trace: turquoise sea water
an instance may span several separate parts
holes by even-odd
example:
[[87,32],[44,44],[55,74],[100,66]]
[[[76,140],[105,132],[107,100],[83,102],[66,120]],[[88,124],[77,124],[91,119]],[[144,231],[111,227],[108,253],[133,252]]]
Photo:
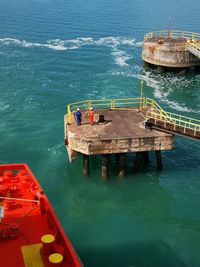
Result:
[[80,157],[74,165],[69,163],[64,145],[63,126],[63,117],[66,111],[66,104],[77,100],[122,97],[139,97],[139,84],[141,79],[145,80],[144,96],[153,97],[167,110],[193,117],[200,118],[200,75],[183,77],[178,77],[173,74],[158,75],[153,72],[144,72],[141,67],[141,44],[144,34],[150,31],[166,29],[169,15],[172,19],[172,28],[177,29],[199,32],[200,4],[197,0],[167,1],[121,0],[87,0],[29,0],[0,0],[0,140],[0,163],[27,162],[46,192],[57,213],[59,218],[71,241],[85,266],[90,267],[168,267],[179,267],[200,266],[199,248],[200,244],[200,165],[200,143],[177,136],[174,150],[163,154],[164,171],[158,174],[155,169],[154,155],[152,155],[150,167],[136,174],[131,174],[131,163],[134,155],[128,155],[128,176],[124,181],[119,181],[116,175],[114,159],[111,168],[110,180],[106,183],[100,180],[101,158],[93,157],[91,161],[91,175],[87,179],[82,176],[82,162]]

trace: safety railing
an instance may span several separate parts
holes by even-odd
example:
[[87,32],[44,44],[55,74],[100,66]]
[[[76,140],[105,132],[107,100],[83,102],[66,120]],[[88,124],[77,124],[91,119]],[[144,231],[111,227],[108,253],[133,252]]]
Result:
[[189,50],[189,48],[192,48],[198,51],[200,51],[200,42],[195,41],[191,40],[186,41],[188,42],[182,43],[175,43],[174,48],[176,50]]
[[72,113],[78,108],[81,110],[89,110],[91,107],[96,108],[105,108],[109,109],[124,108],[134,108],[143,107],[145,104],[145,98],[120,98],[122,99],[118,99],[98,100],[86,100],[78,102],[77,102],[67,105],[68,122],[71,123],[72,123]]
[[179,126],[183,127],[184,134],[186,131],[186,129],[189,129],[194,131],[194,135],[196,135],[198,131],[200,134],[200,120],[195,119],[181,115],[169,112],[167,112],[161,108],[159,104],[155,101],[152,99],[146,98],[145,103],[146,106],[150,106],[151,107],[146,113],[146,121],[150,119],[154,119],[156,124],[157,121],[160,121],[164,123],[164,126],[165,128],[167,123],[173,125],[173,129],[176,130],[177,126]]
[[186,48],[186,49],[199,58],[200,58],[200,42],[196,43],[187,43]]
[[112,109],[119,108],[137,107],[144,106],[145,98],[125,98],[121,99],[113,99],[112,102]]
[[168,125],[166,124],[171,124],[173,128],[174,132],[177,128],[177,127],[181,127],[183,128],[183,132],[185,133],[187,129],[192,130],[194,135],[194,136],[198,133],[200,133],[200,120],[195,119],[177,114],[168,112],[164,112],[155,110],[148,110],[146,113],[146,118],[147,122],[149,119],[154,119],[156,125],[157,122],[163,122],[165,128]]
[[78,107],[81,110],[85,110],[90,109],[90,107],[96,108],[119,109],[124,109],[137,108],[141,109],[148,108],[144,111],[145,113],[145,120],[154,119],[155,122],[160,121],[164,123],[165,127],[167,123],[172,124],[175,131],[178,125],[184,128],[184,132],[189,129],[194,131],[194,136],[198,131],[200,134],[200,120],[195,119],[184,116],[177,114],[168,112],[163,109],[154,99],[148,98],[124,98],[120,99],[96,100],[87,100],[74,103],[67,105],[68,117],[68,122],[72,124],[72,115]]
[[200,43],[187,43],[186,47],[187,46],[188,46],[192,47],[197,50],[200,51]]
[[163,115],[167,118],[170,123],[174,123],[175,121],[174,122],[173,117],[168,114],[168,112],[167,112],[162,108],[161,107],[154,99],[146,98],[145,101],[145,106],[149,107],[152,109],[150,110],[157,113],[155,114],[160,114],[161,116]]
[[194,40],[200,40],[200,34],[193,32],[184,31],[176,30],[169,30],[171,31],[166,30],[162,30],[160,31],[150,32],[144,35],[144,41],[146,41],[152,38],[157,37],[161,37],[159,38],[166,37],[177,37],[189,39]]
[[177,51],[179,51],[183,50],[183,51],[187,50],[199,57],[200,55],[200,34],[192,32],[183,31],[175,30],[168,31],[166,30],[162,30],[164,31],[159,31],[147,33],[144,37],[144,41],[147,41],[155,37],[160,38],[174,37],[175,38],[184,38],[184,39],[181,43],[180,39],[179,42],[175,43],[173,49]]
[[[168,115],[167,114],[160,106],[155,100],[148,98],[122,98],[118,99],[98,100],[86,100],[73,103],[67,105],[68,122],[71,123],[72,121],[72,113],[78,108],[81,110],[88,110],[91,108],[89,107],[98,108],[102,108],[115,109],[119,108],[121,109],[136,108],[140,108],[140,109],[146,106],[151,108],[151,109],[166,115],[167,117]],[[168,119],[172,121],[173,123],[173,120],[169,117]]]

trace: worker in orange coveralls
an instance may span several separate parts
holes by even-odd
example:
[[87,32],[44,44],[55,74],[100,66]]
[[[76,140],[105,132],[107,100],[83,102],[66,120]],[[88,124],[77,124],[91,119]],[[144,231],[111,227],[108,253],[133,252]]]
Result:
[[94,121],[94,111],[92,107],[91,107],[89,111],[89,116],[90,124],[93,125]]

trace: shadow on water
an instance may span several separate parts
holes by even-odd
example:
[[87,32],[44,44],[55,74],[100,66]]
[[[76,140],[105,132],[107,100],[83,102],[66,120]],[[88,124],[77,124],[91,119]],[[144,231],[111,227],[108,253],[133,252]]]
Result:
[[80,257],[85,258],[85,266],[90,267],[98,267],[102,266],[107,267],[113,266],[120,267],[157,267],[162,266],[162,267],[166,266],[175,267],[185,267],[187,266],[171,248],[164,242],[160,240],[153,240],[155,241],[147,242],[135,243],[115,245],[109,247],[105,247],[81,249],[80,253]]

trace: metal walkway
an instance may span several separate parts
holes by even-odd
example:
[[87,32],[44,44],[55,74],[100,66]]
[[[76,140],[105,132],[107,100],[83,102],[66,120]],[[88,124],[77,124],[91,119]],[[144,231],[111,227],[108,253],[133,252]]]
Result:
[[200,120],[195,119],[164,111],[153,99],[148,99],[147,97],[146,102],[146,107],[150,106],[151,107],[147,109],[145,119],[147,128],[148,127],[150,127],[171,133],[176,134],[195,139],[200,140]]
[[200,58],[200,43],[190,43],[186,45],[186,50],[190,51],[192,54],[199,58]]

